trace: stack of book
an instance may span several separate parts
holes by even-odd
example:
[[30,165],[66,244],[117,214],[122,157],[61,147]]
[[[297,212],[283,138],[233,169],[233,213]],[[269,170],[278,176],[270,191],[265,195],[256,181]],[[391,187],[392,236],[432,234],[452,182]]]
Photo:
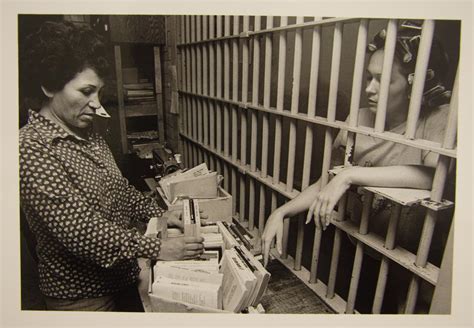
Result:
[[156,263],[153,269],[153,278],[152,293],[162,298],[215,309],[222,309],[222,283],[224,275],[219,272],[219,266],[216,254],[211,254],[207,251],[204,255],[208,259],[181,261],[160,261]]
[[155,102],[155,93],[153,87],[153,83],[149,82],[139,82],[137,83],[127,83],[123,84],[124,98],[126,102],[138,104],[138,103]]
[[200,199],[215,198],[218,196],[218,177],[217,172],[213,172],[209,171],[206,164],[204,163],[185,171],[179,170],[160,179],[159,184],[160,187],[168,201],[173,204],[180,198],[196,198]]
[[223,273],[222,290],[222,295],[223,309],[234,312],[240,312],[248,307],[258,305],[270,279],[270,275],[259,261],[258,262],[245,247],[235,246],[225,251],[220,264],[220,272]]
[[[140,145],[143,145],[151,143],[151,142],[159,140],[159,138],[158,131],[154,130],[150,131],[147,131],[131,132],[127,134],[127,138],[134,147],[140,147]],[[140,148],[136,148],[138,156],[139,155],[140,156],[138,149]],[[149,156],[148,154],[148,158],[152,157],[151,151]]]
[[200,237],[200,232],[201,224],[199,208],[198,201],[191,199],[183,199],[183,210],[182,214],[184,227],[184,237]]
[[227,249],[231,248],[235,246],[243,246],[255,256],[261,254],[261,250],[260,241],[256,238],[245,228],[242,225],[239,221],[234,218],[233,217],[232,222],[218,222],[216,223],[223,238],[224,243],[224,247]]
[[[199,227],[200,233],[199,231],[200,236],[204,239],[203,244],[204,248],[208,250],[214,249],[223,251],[225,249],[224,245],[224,241],[222,236],[216,223],[214,223]],[[176,228],[167,228],[166,237],[178,237],[183,235],[180,229]]]

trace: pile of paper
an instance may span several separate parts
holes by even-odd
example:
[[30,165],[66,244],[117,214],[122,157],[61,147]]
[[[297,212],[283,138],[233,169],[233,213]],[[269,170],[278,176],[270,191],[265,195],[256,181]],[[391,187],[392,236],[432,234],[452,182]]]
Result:
[[224,276],[222,283],[222,293],[223,309],[228,311],[239,312],[250,306],[254,306],[258,304],[266,288],[271,275],[265,269],[252,255],[245,247],[235,246],[225,251],[221,263],[220,271]]
[[153,273],[154,281],[152,286],[153,294],[163,298],[197,305],[217,309],[222,309],[222,292],[221,287],[223,279],[223,274],[219,272],[219,265],[216,253],[204,255],[208,259],[204,260],[174,261],[160,261],[155,264]]
[[160,179],[159,184],[165,196],[170,203],[174,203],[178,199],[187,197],[192,198],[216,198],[218,195],[218,177],[217,172],[213,172],[209,171],[206,164],[204,163],[185,171],[179,170]]

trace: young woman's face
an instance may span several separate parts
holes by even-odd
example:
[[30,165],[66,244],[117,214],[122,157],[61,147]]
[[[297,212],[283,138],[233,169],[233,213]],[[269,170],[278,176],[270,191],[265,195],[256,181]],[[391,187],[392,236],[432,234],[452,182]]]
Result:
[[[402,113],[407,111],[409,103],[408,98],[408,83],[407,79],[403,73],[400,65],[397,60],[393,64],[388,96],[387,113],[388,118],[395,113]],[[380,94],[380,85],[383,63],[383,58],[384,54],[383,50],[378,50],[371,55],[367,69],[367,85],[365,90],[368,98],[369,109],[375,113],[376,112]]]
[[77,73],[75,77],[66,84],[63,89],[57,92],[53,92],[49,94],[50,100],[49,106],[53,115],[63,123],[73,129],[83,129],[91,125],[95,114],[96,109],[101,107],[99,95],[104,85],[103,80],[98,76],[94,70],[90,68],[86,68],[81,72]]

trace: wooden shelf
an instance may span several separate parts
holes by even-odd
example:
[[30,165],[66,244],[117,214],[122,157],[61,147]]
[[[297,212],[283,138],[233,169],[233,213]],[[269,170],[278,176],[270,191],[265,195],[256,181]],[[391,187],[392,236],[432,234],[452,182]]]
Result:
[[153,116],[157,116],[157,111],[158,111],[156,102],[149,102],[151,103],[136,104],[130,105],[132,104],[125,104],[124,109],[125,107],[125,114],[127,118],[132,117]]
[[[159,46],[146,46],[142,50],[146,52],[151,50],[150,56],[153,56],[153,62],[148,64],[153,64],[154,72],[154,89],[155,97],[142,103],[127,101],[124,88],[124,81],[132,82],[129,75],[125,80],[124,77],[125,65],[129,65],[122,61],[122,45],[126,51],[128,44],[115,44],[114,47],[117,94],[120,129],[120,137],[122,148],[122,153],[126,154],[130,153],[131,148],[127,135],[137,130],[141,130],[153,126],[153,130],[160,131],[159,140],[164,140],[164,120],[162,91],[161,74],[161,59]],[[146,63],[140,63],[142,64],[139,68],[148,70],[152,68]],[[144,44],[141,39],[136,39],[136,45],[140,44]],[[143,116],[143,120],[132,120],[132,118],[139,118]],[[123,53],[130,55],[127,51]],[[138,76],[138,81],[140,81],[140,76]]]

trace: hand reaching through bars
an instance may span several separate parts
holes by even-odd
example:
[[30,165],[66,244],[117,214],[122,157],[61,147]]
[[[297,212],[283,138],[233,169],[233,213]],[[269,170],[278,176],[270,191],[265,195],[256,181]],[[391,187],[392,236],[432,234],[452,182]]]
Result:
[[281,255],[282,251],[283,223],[284,217],[289,219],[297,214],[308,209],[314,199],[314,195],[318,193],[320,184],[319,181],[304,190],[299,196],[286,203],[274,211],[267,220],[264,231],[262,235],[262,247],[264,258],[264,265],[267,265],[271,246],[273,240],[276,236],[276,246],[277,250]]
[[325,230],[328,225],[330,224],[331,214],[336,204],[350,186],[350,181],[348,173],[350,169],[346,169],[337,175],[324,187],[317,194],[308,211],[307,215],[306,224],[310,222],[312,217],[314,217],[316,227]]
[[282,246],[283,224],[284,214],[280,211],[277,210],[272,213],[267,222],[261,239],[262,243],[262,247],[264,258],[264,265],[266,266],[268,263],[270,248],[273,240],[276,235],[276,247],[280,255],[282,252]]

